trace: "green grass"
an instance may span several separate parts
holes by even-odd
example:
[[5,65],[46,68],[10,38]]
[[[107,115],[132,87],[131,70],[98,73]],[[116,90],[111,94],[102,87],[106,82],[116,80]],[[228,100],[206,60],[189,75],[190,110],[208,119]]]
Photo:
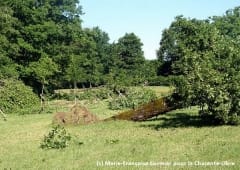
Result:
[[[239,143],[240,139],[240,126],[220,126],[216,127],[206,126],[201,126],[201,122],[195,117],[196,109],[178,110],[145,122],[139,122],[117,121],[101,122],[84,126],[69,126],[65,128],[70,132],[73,137],[69,146],[62,150],[44,150],[40,149],[40,143],[43,137],[51,128],[51,114],[22,115],[24,116],[10,115],[7,122],[0,121],[0,169],[62,169],[106,169],[106,167],[96,167],[96,161],[123,161],[144,162],[148,161],[159,162],[169,162],[206,161],[227,161],[234,162],[236,165],[227,168],[230,169],[240,169],[240,163],[239,159],[240,147]],[[108,169],[199,169],[203,167],[191,166],[181,166],[141,167],[120,167],[109,167]],[[208,166],[203,169],[222,169],[228,167],[215,166]]]
[[169,92],[170,94],[173,90],[173,87],[163,86],[146,86],[144,87],[152,90],[156,92],[154,93],[156,93],[158,97],[161,97],[169,95]]
[[[194,108],[177,110],[144,122],[114,121],[101,122],[82,126],[67,126],[66,130],[71,134],[72,138],[67,148],[60,150],[43,150],[39,147],[44,135],[48,133],[51,128],[53,114],[35,114],[18,116],[13,114],[8,115],[8,121],[3,121],[0,117],[0,169],[15,169],[20,170],[33,169],[48,170],[61,169],[65,170],[72,169],[90,170],[101,169],[127,169],[131,170],[146,169],[213,169],[217,170],[222,169],[240,169],[240,162],[239,158],[240,150],[240,126],[209,126],[200,121],[197,115],[197,107],[192,107]],[[120,162],[126,161],[129,162],[155,162],[159,163],[164,162],[190,162],[199,161],[203,162],[224,161],[235,162],[234,166],[155,166],[97,166],[97,161],[105,163],[105,161]],[[107,101],[96,101],[92,103],[81,101],[93,113],[102,119],[106,118],[118,112],[108,110]],[[73,102],[61,101],[53,101],[48,104],[51,106],[48,110],[52,112],[68,110],[73,104]]]

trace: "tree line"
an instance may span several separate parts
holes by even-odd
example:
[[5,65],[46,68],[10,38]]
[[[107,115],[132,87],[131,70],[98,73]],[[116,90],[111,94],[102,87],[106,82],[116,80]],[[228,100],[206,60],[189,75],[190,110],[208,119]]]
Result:
[[[9,77],[21,79],[26,84],[32,86],[39,94],[43,86],[48,83],[48,89],[67,88],[72,87],[90,87],[113,83],[136,84],[142,83],[148,76],[150,71],[154,77],[156,67],[152,61],[145,60],[143,53],[141,40],[133,33],[127,33],[115,43],[109,43],[109,39],[108,34],[97,27],[91,28],[82,28],[81,22],[82,9],[77,0],[30,0],[24,1],[12,0],[0,1],[1,10],[0,15],[1,24],[0,27],[0,39],[1,43],[0,50],[1,55],[0,62],[1,67],[0,74],[1,78],[9,78]],[[155,70],[151,68],[155,66]]]

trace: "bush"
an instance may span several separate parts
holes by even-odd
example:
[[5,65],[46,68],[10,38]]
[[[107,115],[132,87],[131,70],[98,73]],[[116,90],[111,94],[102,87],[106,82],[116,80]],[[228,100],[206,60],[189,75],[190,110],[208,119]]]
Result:
[[130,108],[134,109],[140,105],[147,103],[156,99],[156,95],[154,91],[148,89],[140,88],[142,89],[130,88],[126,91],[126,93],[114,98],[113,99],[113,100],[109,102],[109,108],[113,110],[123,109],[126,108]]
[[73,93],[58,93],[58,95],[57,93],[55,97],[54,95],[54,98],[66,100],[71,101],[73,101],[75,98]]
[[211,90],[205,90],[207,95],[207,97],[205,97],[205,107],[202,107],[202,108],[199,113],[202,118],[206,117],[211,116],[213,120],[217,123],[222,124],[229,124],[236,125],[240,123],[240,120],[239,111],[233,109],[233,107],[236,107],[236,105],[233,106],[233,101],[232,97],[229,93],[229,92],[224,89],[220,87],[214,87],[216,88],[211,88]]
[[107,88],[98,88],[94,89],[86,90],[85,91],[77,95],[77,98],[80,100],[88,100],[97,99],[101,100],[109,98],[109,96],[113,96],[111,95],[113,94],[111,90]]
[[54,126],[50,132],[49,131],[48,135],[44,136],[44,138],[40,145],[41,148],[44,149],[62,149],[66,147],[67,147],[68,143],[71,139],[71,136],[68,134],[63,126],[57,125],[58,126]]
[[112,99],[109,103],[109,108],[113,110],[119,110],[125,108],[129,107],[128,106],[128,100],[126,96],[118,96],[120,97],[116,97]]
[[[77,99],[82,100],[90,100],[97,99],[101,100],[106,99],[113,95],[113,93],[110,89],[106,88],[94,88],[90,89],[87,89],[76,93],[76,97]],[[73,101],[75,98],[74,90],[69,93],[55,93],[53,97],[52,98],[62,99],[70,101]]]
[[[193,74],[191,76],[185,77],[184,76],[175,83],[177,92],[180,96],[176,102],[181,103],[181,107],[182,106],[198,105],[200,107],[199,114],[202,119],[207,122],[214,124],[227,124],[236,125],[240,123],[240,93],[239,95],[240,88],[238,84],[240,78],[236,81],[230,79],[235,79],[238,77],[230,77],[228,74],[225,78],[225,75],[215,71],[209,71],[208,74],[204,74],[208,71],[204,71],[206,72],[199,74],[200,80],[198,80],[198,77]],[[180,100],[182,102],[177,102]]]
[[148,85],[151,86],[170,86],[171,84],[171,78],[170,76],[166,77],[162,76],[153,76],[155,77],[150,77],[148,80]]
[[36,94],[34,94],[31,88],[25,85],[24,84],[23,82],[16,80],[1,80],[0,83],[0,105],[2,110],[6,113],[21,112],[22,109],[31,108],[32,108],[38,104],[39,104],[39,99]]

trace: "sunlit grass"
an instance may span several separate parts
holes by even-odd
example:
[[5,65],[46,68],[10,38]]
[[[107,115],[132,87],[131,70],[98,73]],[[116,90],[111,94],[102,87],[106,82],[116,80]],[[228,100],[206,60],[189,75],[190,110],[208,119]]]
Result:
[[[197,124],[195,119],[189,120],[196,112],[196,109],[179,110],[166,115],[160,116],[153,120],[142,122],[116,121],[101,122],[84,126],[67,126],[66,128],[73,138],[68,148],[61,150],[44,150],[40,149],[40,142],[45,134],[51,129],[51,114],[26,115],[22,116],[10,115],[7,122],[0,121],[0,169],[7,168],[20,169],[97,169],[96,161],[132,161],[137,162],[156,161],[168,162],[179,161],[183,162],[190,161],[229,161],[234,162],[236,166],[227,167],[230,169],[239,169],[239,159],[240,147],[239,143],[240,137],[240,127],[230,126],[209,127],[205,126],[201,127]],[[181,122],[175,120],[179,114],[186,116]],[[223,167],[212,166],[210,167],[204,167],[204,169],[219,169]],[[199,167],[190,167],[186,166],[181,168],[184,169],[198,169]],[[127,169],[127,167],[113,167],[116,169]],[[128,167],[134,169],[139,169],[139,167]],[[153,167],[150,169],[159,169],[159,167]],[[179,165],[176,169],[181,169]]]
[[[240,169],[240,162],[239,158],[240,150],[240,126],[208,126],[203,124],[196,114],[198,110],[196,107],[178,110],[165,114],[144,122],[116,121],[101,121],[97,123],[83,126],[66,126],[67,131],[71,134],[72,140],[67,148],[60,150],[41,150],[40,143],[44,135],[48,133],[51,128],[53,113],[60,110],[67,111],[75,102],[59,101],[48,102],[52,114],[42,113],[44,114],[24,115],[18,116],[13,114],[8,116],[7,122],[0,119],[0,169],[18,169],[22,170],[29,169],[52,169],[81,169],[85,170],[106,169],[128,169],[132,170],[145,169],[213,169],[233,169],[237,170]],[[172,166],[119,166],[101,167],[97,166],[97,161],[128,162],[185,162],[206,161],[211,162],[215,161],[219,162],[224,161],[234,162],[236,166]],[[82,101],[88,109],[102,119],[109,117],[119,111],[110,111],[107,106],[107,102],[103,100],[92,103]]]

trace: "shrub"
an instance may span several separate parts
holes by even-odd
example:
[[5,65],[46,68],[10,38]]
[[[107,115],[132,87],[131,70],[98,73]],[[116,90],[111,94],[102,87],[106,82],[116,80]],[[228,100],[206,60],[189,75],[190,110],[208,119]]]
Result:
[[73,101],[75,98],[73,93],[56,93],[58,94],[53,94],[55,95],[51,98],[56,99],[63,99],[64,100]]
[[5,113],[9,113],[21,111],[22,109],[31,108],[36,105],[39,104],[39,99],[36,94],[34,94],[31,88],[25,85],[24,84],[23,82],[16,80],[1,80],[0,83],[0,104],[1,108]]
[[69,133],[68,135],[64,127],[59,125],[55,125],[57,126],[54,126],[48,134],[49,135],[45,135],[43,140],[40,145],[41,148],[44,149],[62,149],[66,147],[67,147],[68,143],[71,139],[71,137]]
[[126,108],[130,108],[134,109],[140,105],[147,103],[156,99],[156,95],[154,91],[148,89],[140,88],[142,89],[130,88],[126,91],[126,93],[117,97],[113,98],[113,100],[109,102],[109,108],[113,110],[116,110]]
[[231,77],[230,74],[212,70],[208,71],[206,75],[207,70],[202,73],[198,73],[198,77],[194,74],[190,74],[186,77],[182,77],[181,81],[175,84],[178,93],[180,97],[178,98],[181,102],[175,101],[182,104],[182,106],[193,105],[198,105],[200,108],[199,115],[204,121],[215,124],[229,124],[236,125],[240,123],[240,93],[239,95],[240,88],[238,84],[240,77],[234,76]]
[[224,124],[229,124],[236,125],[240,123],[240,121],[239,110],[234,110],[233,108],[240,104],[233,105],[233,101],[234,101],[228,91],[220,87],[215,86],[217,87],[213,88],[210,89],[206,90],[205,89],[207,95],[205,98],[205,107],[202,107],[199,113],[202,118],[208,117],[210,116],[213,120],[215,123]]
[[109,103],[109,108],[113,110],[119,110],[125,108],[129,107],[128,106],[128,100],[126,96],[120,96],[118,97],[114,97]]
[[148,78],[148,85],[151,86],[170,86],[171,84],[171,76],[166,77],[162,76],[156,76]]
[[109,96],[113,96],[111,95],[113,94],[111,90],[107,88],[95,88],[97,89],[92,89],[83,91],[82,93],[78,94],[77,98],[81,100],[86,100],[99,99],[101,100],[109,98]]
[[[93,88],[91,89],[87,89],[83,91],[79,92],[76,93],[76,97],[77,99],[82,100],[90,100],[97,99],[101,100],[109,98],[110,95],[111,97],[113,93],[110,89],[106,88]],[[62,99],[70,101],[73,101],[75,98],[74,90],[69,93],[55,93],[52,98]]]

